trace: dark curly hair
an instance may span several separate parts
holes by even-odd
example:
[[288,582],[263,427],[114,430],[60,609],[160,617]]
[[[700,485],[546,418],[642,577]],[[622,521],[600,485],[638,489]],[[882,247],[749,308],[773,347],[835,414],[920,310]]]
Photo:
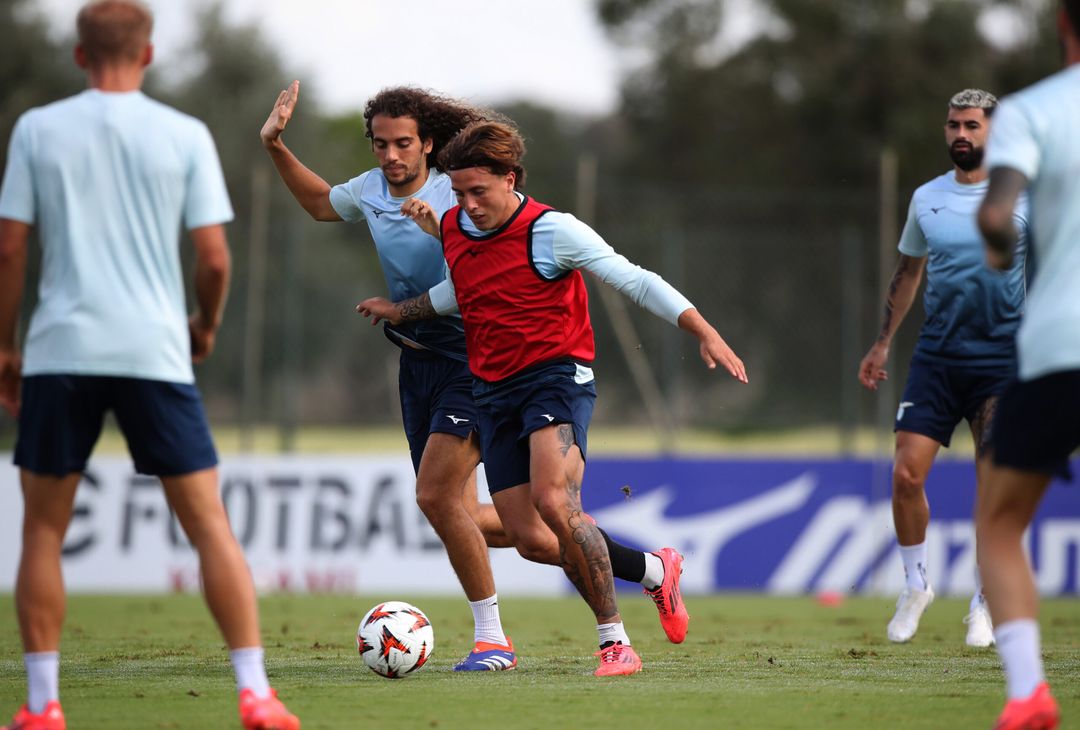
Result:
[[515,173],[515,189],[520,190],[525,186],[526,171],[521,162],[526,151],[524,141],[514,124],[504,121],[481,121],[470,124],[450,141],[440,154],[439,164],[447,171],[478,167],[484,168],[496,175],[505,175],[511,172]]
[[414,87],[394,87],[382,90],[368,101],[364,111],[367,138],[373,139],[372,120],[377,114],[392,117],[410,117],[416,121],[420,140],[432,139],[432,150],[427,156],[428,168],[440,170],[439,155],[444,146],[463,129],[471,123],[487,120],[505,120],[503,116],[489,110],[473,106],[428,90]]

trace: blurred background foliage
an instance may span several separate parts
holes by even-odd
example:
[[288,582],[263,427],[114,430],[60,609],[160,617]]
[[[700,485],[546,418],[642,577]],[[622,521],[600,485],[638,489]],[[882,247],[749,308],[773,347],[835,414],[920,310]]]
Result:
[[[880,406],[856,384],[855,367],[877,330],[881,299],[880,268],[891,266],[898,229],[884,231],[889,244],[883,255],[881,220],[901,223],[913,188],[949,169],[942,133],[948,97],[964,87],[984,87],[1002,96],[1054,71],[1060,64],[1052,1],[894,0],[593,0],[606,33],[636,61],[624,78],[618,111],[605,118],[579,117],[510,99],[499,108],[517,121],[528,141],[528,191],[539,199],[584,217],[621,252],[680,287],[747,362],[752,384],[747,388],[703,368],[690,337],[632,307],[636,341],[622,353],[605,310],[594,295],[593,314],[599,342],[597,423],[642,424],[657,417],[644,407],[627,360],[641,357],[651,368],[674,426],[730,431],[873,422]],[[215,135],[236,213],[228,232],[234,250],[235,281],[217,353],[197,374],[215,423],[398,424],[395,349],[352,311],[356,301],[386,291],[366,226],[312,223],[287,194],[259,143],[258,132],[279,90],[306,70],[288,67],[257,27],[230,24],[219,5],[206,5],[201,12],[184,75],[149,73],[146,92],[206,121]],[[6,141],[20,112],[80,90],[85,82],[71,60],[72,38],[54,39],[29,0],[0,0],[0,137]],[[334,116],[321,111],[318,99],[302,92],[299,110],[285,138],[303,162],[334,184],[374,166],[360,112]],[[730,13],[750,8],[760,20],[757,36],[734,49],[720,43]],[[893,383],[901,382],[922,314],[916,307],[898,339]],[[885,149],[896,152],[898,196],[882,211],[880,162]],[[252,263],[265,265],[265,291],[249,297]],[[253,322],[258,331],[257,373],[244,363]],[[265,251],[254,263],[260,210],[265,208]],[[255,393],[245,410],[242,393],[255,382]]]

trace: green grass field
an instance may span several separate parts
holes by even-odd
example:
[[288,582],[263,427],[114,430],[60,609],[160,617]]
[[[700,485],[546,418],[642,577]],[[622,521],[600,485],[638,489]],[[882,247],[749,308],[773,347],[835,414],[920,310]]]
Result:
[[[579,600],[501,597],[504,621],[520,652],[518,671],[464,676],[450,670],[471,646],[471,615],[462,599],[401,595],[426,610],[435,627],[436,651],[425,669],[403,680],[389,681],[369,672],[355,652],[354,633],[357,621],[378,597],[270,596],[260,601],[271,680],[308,730],[347,728],[657,728],[989,728],[1003,701],[1003,681],[996,652],[963,646],[965,601],[941,600],[931,607],[913,644],[894,646],[883,637],[893,602],[881,599],[853,599],[838,607],[823,607],[809,598],[767,598],[752,596],[690,597],[691,635],[678,647],[664,640],[651,603],[640,595],[623,594],[620,604],[634,643],[644,660],[644,672],[628,678],[593,678],[595,634],[588,611]],[[77,596],[70,599],[61,675],[64,702],[70,728],[236,728],[235,695],[226,653],[198,596]],[[1048,672],[1069,727],[1080,715],[1080,609],[1076,601],[1058,600],[1043,604],[1044,653]],[[6,718],[24,699],[24,680],[11,596],[3,596],[0,607],[0,710]]]

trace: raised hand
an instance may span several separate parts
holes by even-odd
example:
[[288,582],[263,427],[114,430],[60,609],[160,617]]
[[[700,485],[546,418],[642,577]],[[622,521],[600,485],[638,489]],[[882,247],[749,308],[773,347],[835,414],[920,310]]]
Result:
[[440,221],[431,205],[425,201],[415,198],[409,198],[401,207],[402,214],[410,218],[425,232],[437,239],[441,239]]
[[299,89],[299,80],[294,80],[287,89],[281,91],[267,120],[261,129],[260,136],[264,146],[268,147],[277,142],[291,118],[298,99]]

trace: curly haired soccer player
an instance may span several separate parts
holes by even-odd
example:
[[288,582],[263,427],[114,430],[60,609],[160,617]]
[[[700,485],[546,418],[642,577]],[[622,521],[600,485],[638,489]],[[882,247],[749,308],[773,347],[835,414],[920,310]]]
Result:
[[[685,298],[657,275],[630,263],[586,225],[519,192],[525,181],[524,143],[514,127],[493,121],[471,124],[445,146],[439,160],[448,173],[458,205],[441,215],[422,199],[409,200],[402,209],[432,235],[442,239],[449,277],[425,294],[395,304],[380,298],[367,299],[357,308],[362,314],[394,323],[416,321],[461,309],[479,415],[483,457],[492,498],[507,534],[520,546],[524,536],[545,526],[558,537],[559,564],[596,616],[600,647],[597,677],[639,672],[642,662],[632,647],[618,611],[613,581],[613,566],[621,557],[582,510],[580,492],[584,473],[587,431],[596,395],[590,364],[594,357],[594,341],[581,269],[587,270],[649,310],[699,338],[701,356],[711,369],[719,365],[746,383],[744,364]],[[682,557],[665,548],[666,584]]]
[[[87,74],[89,90],[23,114],[14,128],[0,199],[0,402],[19,418],[15,462],[19,466],[25,508],[15,600],[25,652],[29,697],[8,730],[63,730],[66,724],[59,700],[59,641],[66,607],[60,553],[81,477],[108,410],[115,414],[139,473],[160,476],[170,505],[198,553],[205,598],[229,648],[237,679],[241,720],[247,730],[298,730],[300,723],[275,696],[265,673],[254,587],[241,549],[232,533],[219,493],[217,457],[190,364],[212,354],[229,280],[230,258],[223,225],[233,216],[214,143],[205,125],[141,94],[140,87],[152,56],[150,11],[136,0],[101,0],[87,5],[78,13],[75,58]],[[37,227],[43,254],[40,297],[32,318],[22,365],[15,335],[26,272],[27,240],[31,227]],[[179,226],[186,227],[194,245],[196,314],[187,318],[179,248]]]
[[[986,269],[974,214],[988,187],[988,172],[982,161],[997,99],[985,90],[967,89],[953,95],[948,104],[944,135],[953,169],[920,186],[913,195],[899,245],[900,255],[886,300],[880,334],[859,365],[859,381],[871,391],[888,375],[884,369],[892,339],[913,303],[925,268],[927,281],[924,305],[927,316],[922,326],[895,421],[896,438],[892,496],[893,515],[906,582],[886,631],[890,642],[910,642],[934,594],[928,575],[926,534],[930,513],[924,484],[940,447],[948,446],[958,422],[967,418],[977,454],[976,477],[981,490],[988,469],[987,450],[997,399],[1015,375],[1016,349],[1014,340],[1024,303],[1026,276],[1027,205],[1023,200],[1016,212],[1016,224],[1021,234],[1019,256],[1003,275]],[[966,645],[986,648],[994,642],[992,624],[976,569],[976,589],[968,606]]]
[[[392,323],[384,329],[387,337],[401,349],[399,383],[403,421],[417,475],[417,503],[442,540],[474,614],[474,649],[455,668],[458,672],[514,669],[517,655],[503,628],[487,548],[511,546],[492,505],[478,505],[475,472],[481,454],[476,434],[478,419],[467,362],[461,316],[452,314],[427,320]],[[296,107],[300,84],[294,81],[279,97],[260,135],[287,187],[310,215],[320,221],[366,222],[374,240],[391,298],[404,299],[420,294],[444,279],[444,261],[440,241],[420,229],[400,209],[409,198],[420,200],[440,214],[455,204],[449,178],[436,161],[445,144],[467,125],[496,115],[426,90],[404,87],[385,89],[368,101],[365,110],[366,131],[380,166],[333,187],[299,161],[285,146],[281,136]],[[673,553],[647,554],[612,544],[625,558],[621,576],[653,589],[669,639],[682,642],[689,617],[677,599],[679,560]],[[541,525],[523,535],[519,548],[525,556],[538,562],[558,564],[558,544],[555,535]],[[665,582],[665,560],[671,565]]]

